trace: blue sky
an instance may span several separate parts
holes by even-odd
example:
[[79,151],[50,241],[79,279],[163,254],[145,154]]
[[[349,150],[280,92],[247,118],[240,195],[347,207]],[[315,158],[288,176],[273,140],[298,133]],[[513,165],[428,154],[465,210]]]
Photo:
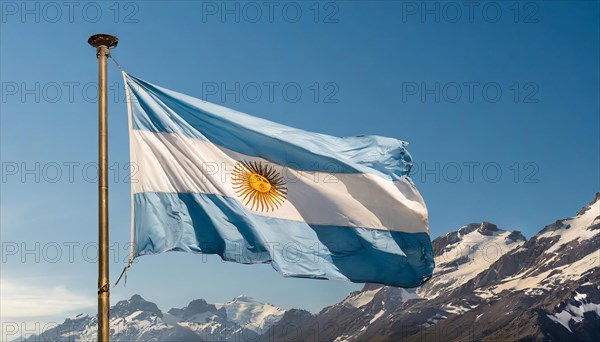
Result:
[[[95,242],[97,237],[95,168],[97,123],[94,83],[98,74],[94,50],[85,43],[90,35],[103,32],[118,35],[121,40],[113,54],[126,71],[152,83],[294,127],[339,136],[373,134],[405,139],[417,165],[413,178],[428,204],[432,236],[436,237],[471,222],[490,221],[505,229],[519,229],[529,238],[548,223],[572,215],[600,189],[599,151],[599,2],[475,2],[472,8],[465,2],[392,2],[376,1],[252,3],[183,1],[43,3],[2,2],[0,37],[1,111],[1,160],[2,319],[46,322],[79,312],[94,313],[96,296]],[[218,257],[170,253],[140,258],[129,274],[127,286],[113,289],[112,303],[138,293],[165,309],[184,305],[195,297],[222,303],[244,293],[284,308],[296,307],[316,311],[341,299],[361,284],[282,278],[267,265],[247,266],[221,262]],[[115,260],[110,264],[113,284],[125,264],[129,239],[128,143],[125,98],[118,69],[110,62],[109,143],[112,181],[110,185],[110,230]]]

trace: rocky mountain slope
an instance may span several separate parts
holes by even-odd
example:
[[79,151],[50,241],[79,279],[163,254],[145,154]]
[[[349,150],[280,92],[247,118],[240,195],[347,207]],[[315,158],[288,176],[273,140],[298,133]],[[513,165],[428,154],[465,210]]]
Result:
[[[527,241],[519,231],[505,231],[488,222],[468,225],[433,240],[436,269],[431,281],[416,289],[407,289],[368,284],[360,291],[353,292],[340,303],[325,308],[317,314],[295,309],[286,311],[246,296],[240,296],[219,307],[202,300],[193,301],[183,308],[171,309],[165,314],[154,304],[137,295],[116,304],[111,311],[111,333],[114,341],[340,341],[592,341],[600,339],[600,192],[594,201],[580,210],[575,216],[553,222]],[[45,333],[45,341],[95,341],[95,317],[80,315]],[[34,335],[28,341],[36,340]]]
[[[433,240],[437,267],[433,278],[417,291],[367,284],[362,291],[351,294],[342,302],[322,310],[319,314],[304,319],[297,330],[304,334],[299,340],[365,341],[591,341],[600,339],[600,192],[593,202],[583,208],[573,217],[559,220],[545,227],[527,242],[519,231],[506,232],[489,223],[471,224]],[[290,334],[282,320],[270,329],[268,336],[275,340],[286,340]]]

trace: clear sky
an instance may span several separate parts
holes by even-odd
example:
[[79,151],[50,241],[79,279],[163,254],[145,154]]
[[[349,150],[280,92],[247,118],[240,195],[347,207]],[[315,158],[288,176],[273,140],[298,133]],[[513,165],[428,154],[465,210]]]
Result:
[[[97,151],[96,58],[86,39],[97,32],[119,35],[121,44],[112,52],[126,71],[149,82],[287,125],[337,136],[375,134],[407,140],[416,165],[413,177],[428,206],[433,238],[471,222],[490,221],[507,230],[519,229],[528,237],[556,219],[571,216],[599,191],[599,2],[587,1],[518,2],[433,2],[370,1],[268,3],[179,1],[115,2],[1,2],[0,40],[1,108],[1,238],[2,248],[1,287],[3,321],[50,322],[80,312],[95,313],[96,289],[97,190],[94,165]],[[178,253],[141,257],[129,274],[126,288],[120,285],[112,290],[112,303],[138,293],[165,309],[184,305],[196,297],[219,303],[243,293],[285,308],[297,307],[315,311],[340,300],[361,284],[283,278],[267,265],[248,266],[221,262],[218,257]],[[113,284],[126,262],[130,223],[127,120],[122,78],[112,61],[109,67],[110,191],[110,228],[113,256],[111,279]]]

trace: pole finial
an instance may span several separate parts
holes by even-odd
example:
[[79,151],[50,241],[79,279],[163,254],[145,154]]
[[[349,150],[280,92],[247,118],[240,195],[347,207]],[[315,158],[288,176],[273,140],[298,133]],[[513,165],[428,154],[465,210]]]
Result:
[[88,44],[95,48],[99,48],[101,46],[105,46],[109,49],[116,47],[118,45],[119,39],[115,36],[114,36],[107,34],[95,34],[88,39]]

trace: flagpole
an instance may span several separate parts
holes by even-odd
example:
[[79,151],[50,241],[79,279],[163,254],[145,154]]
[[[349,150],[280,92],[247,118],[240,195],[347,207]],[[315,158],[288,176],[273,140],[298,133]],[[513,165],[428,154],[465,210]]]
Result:
[[110,340],[109,325],[109,310],[110,306],[109,289],[109,241],[108,218],[108,146],[107,93],[107,60],[110,56],[110,48],[116,47],[118,43],[118,38],[107,34],[97,34],[92,36],[88,39],[88,43],[97,50],[98,68],[98,117],[99,119],[98,134],[99,141],[98,150],[98,219],[99,246],[98,279],[98,341],[103,342]]

